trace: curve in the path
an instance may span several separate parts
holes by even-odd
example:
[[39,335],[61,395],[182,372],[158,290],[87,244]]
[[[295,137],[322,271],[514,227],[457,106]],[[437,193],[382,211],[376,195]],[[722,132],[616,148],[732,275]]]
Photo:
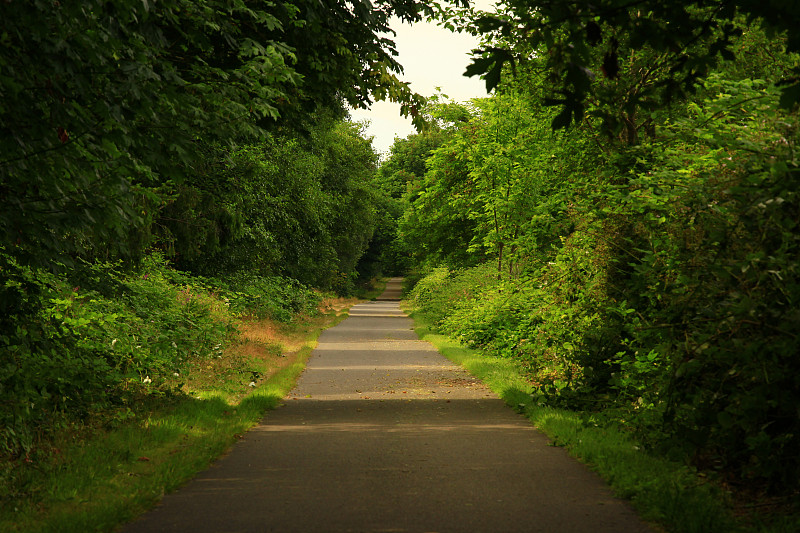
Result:
[[380,300],[353,306],[348,319],[323,333],[304,374],[281,408],[272,412],[220,461],[124,530],[129,533],[157,531],[206,532],[465,532],[629,533],[649,531],[625,503],[615,499],[602,480],[557,448],[479,382],[415,336],[411,321],[398,308],[400,279],[393,279]]

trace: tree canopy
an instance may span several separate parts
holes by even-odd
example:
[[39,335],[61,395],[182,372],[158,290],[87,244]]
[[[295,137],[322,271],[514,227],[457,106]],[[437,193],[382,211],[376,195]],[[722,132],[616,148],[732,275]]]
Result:
[[[581,410],[588,419],[619,424],[633,431],[650,450],[684,462],[727,485],[780,495],[795,494],[800,480],[798,406],[798,263],[798,164],[797,46],[795,2],[508,2],[494,14],[451,11],[446,23],[469,28],[486,38],[469,73],[483,75],[494,94],[475,102],[448,129],[406,189],[398,236],[411,253],[412,279],[424,279],[411,298],[441,331],[472,347],[513,360],[526,371],[533,388],[532,403]],[[387,162],[392,169],[408,158],[403,145]]]
[[135,256],[144,244],[155,213],[175,185],[194,173],[206,145],[240,143],[260,139],[276,125],[298,122],[306,114],[325,107],[362,106],[379,97],[401,102],[406,115],[422,100],[395,76],[401,71],[392,42],[386,35],[390,14],[409,20],[419,19],[419,3],[403,0],[379,4],[299,1],[278,3],[237,0],[176,0],[153,2],[134,0],[59,2],[39,1],[2,3],[0,41],[0,198],[5,206],[0,215],[0,236],[27,260],[47,265],[54,256],[90,255]]
[[[560,108],[551,125],[557,129],[579,123],[586,114],[602,117],[604,130],[618,135],[623,129],[629,142],[636,142],[638,129],[649,124],[649,113],[694,91],[700,81],[716,68],[720,61],[748,60],[737,39],[749,28],[760,27],[766,31],[770,43],[764,54],[800,53],[800,39],[796,30],[800,25],[800,3],[794,0],[767,2],[744,0],[704,0],[689,2],[674,1],[586,0],[557,2],[528,0],[507,0],[500,3],[496,13],[466,14],[462,11],[449,11],[451,27],[466,27],[484,38],[485,45],[480,49],[466,75],[484,75],[489,91],[499,85],[504,66],[510,69],[533,60],[548,72],[550,87],[543,95],[544,104]],[[795,59],[774,82],[781,87],[780,107],[788,108],[800,102],[800,63]]]

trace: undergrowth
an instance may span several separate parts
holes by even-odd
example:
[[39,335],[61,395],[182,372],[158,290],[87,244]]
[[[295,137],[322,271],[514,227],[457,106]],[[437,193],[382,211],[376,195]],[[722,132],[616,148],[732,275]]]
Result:
[[[7,452],[0,464],[0,531],[70,531],[109,530],[147,508],[214,460],[237,438],[283,398],[299,376],[321,330],[343,319],[354,301],[326,297],[289,283],[270,293],[277,283],[272,279],[233,291],[231,285],[189,277],[171,269],[158,257],[134,275],[125,275],[112,268],[121,289],[113,340],[132,330],[133,317],[151,316],[136,333],[155,335],[158,327],[181,327],[175,316],[183,317],[204,334],[194,330],[192,344],[167,342],[147,348],[151,360],[163,360],[163,365],[140,369],[131,364],[137,373],[122,377],[127,385],[107,390],[107,404],[86,405],[82,414],[55,411],[50,427],[28,428],[30,440],[19,444],[15,454],[10,434],[32,418],[16,420],[18,427],[3,426]],[[86,319],[84,302],[91,306],[112,305],[97,290],[92,293],[95,303],[79,289],[74,297],[77,319]],[[239,298],[254,302],[254,307],[236,308],[231,302]],[[48,290],[60,288],[57,278],[50,276]],[[292,312],[273,313],[277,307]]]
[[462,343],[435,332],[430,323],[418,312],[412,314],[419,337],[434,344],[441,353],[482,380],[511,407],[530,419],[534,425],[546,434],[555,446],[562,446],[605,478],[619,497],[630,499],[643,519],[665,526],[670,532],[727,533],[737,530],[732,514],[725,504],[726,498],[720,489],[697,475],[696,471],[683,465],[647,453],[628,433],[594,419],[591,415],[547,406],[536,402],[533,387],[518,364],[511,359],[491,355],[465,347]]
[[290,330],[314,319],[323,295],[290,279],[241,275],[220,279],[196,277],[173,269],[159,254],[150,254],[135,268],[124,268],[122,264],[77,264],[48,271],[20,264],[0,247],[0,364],[0,504],[4,509],[25,490],[29,473],[59,456],[63,445],[55,442],[66,435],[81,435],[86,430],[115,428],[137,419],[155,405],[167,404],[211,387],[227,401],[244,397],[249,385],[259,385],[267,375],[284,365],[277,343],[262,339],[247,339],[257,321],[267,319],[278,328]]
[[[436,269],[410,292],[406,303],[413,312],[420,337],[433,343],[446,356],[483,380],[512,407],[524,414],[558,446],[565,446],[574,455],[592,467],[608,481],[619,496],[630,499],[645,519],[663,525],[670,532],[716,532],[745,531],[792,532],[800,526],[796,507],[785,497],[771,497],[756,485],[748,489],[726,483],[725,478],[713,470],[700,469],[684,458],[666,453],[646,439],[641,439],[635,412],[605,406],[608,402],[599,394],[595,402],[581,401],[582,408],[565,409],[552,400],[553,394],[569,395],[565,376],[570,373],[563,351],[577,351],[578,343],[573,346],[558,344],[559,350],[548,357],[548,346],[553,346],[552,339],[564,329],[587,330],[580,324],[579,309],[538,323],[551,324],[552,331],[543,330],[537,323],[548,309],[532,309],[531,289],[491,280],[491,270],[482,267],[454,273],[444,269]],[[576,372],[571,387],[581,386]],[[483,283],[475,283],[475,278],[483,278]]]

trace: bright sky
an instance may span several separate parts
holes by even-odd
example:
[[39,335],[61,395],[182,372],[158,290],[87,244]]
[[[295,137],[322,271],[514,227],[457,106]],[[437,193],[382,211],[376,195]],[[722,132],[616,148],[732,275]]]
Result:
[[[453,33],[432,23],[420,22],[412,26],[395,19],[391,27],[398,33],[394,39],[399,56],[395,57],[405,69],[400,81],[410,82],[410,89],[426,97],[433,95],[437,86],[453,100],[463,102],[474,98],[487,96],[484,81],[476,77],[469,78],[462,76],[470,62],[471,50],[478,47],[477,39],[465,33]],[[387,153],[395,137],[404,137],[415,132],[410,120],[400,116],[400,105],[388,102],[375,102],[370,110],[354,110],[350,112],[354,121],[368,120],[367,136],[374,136],[373,145],[378,152]],[[490,3],[479,0],[478,4]]]

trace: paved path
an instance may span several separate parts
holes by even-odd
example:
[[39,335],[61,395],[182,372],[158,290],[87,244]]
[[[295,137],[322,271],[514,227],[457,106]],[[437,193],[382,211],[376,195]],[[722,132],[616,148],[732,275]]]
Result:
[[411,321],[398,308],[400,279],[394,279],[380,300],[353,306],[348,319],[323,333],[305,372],[281,408],[271,412],[232,451],[176,493],[166,496],[158,507],[123,529],[128,533],[164,531],[177,532],[469,532],[625,533],[650,531],[623,502],[616,500],[598,477],[557,448],[480,383],[414,335]]

